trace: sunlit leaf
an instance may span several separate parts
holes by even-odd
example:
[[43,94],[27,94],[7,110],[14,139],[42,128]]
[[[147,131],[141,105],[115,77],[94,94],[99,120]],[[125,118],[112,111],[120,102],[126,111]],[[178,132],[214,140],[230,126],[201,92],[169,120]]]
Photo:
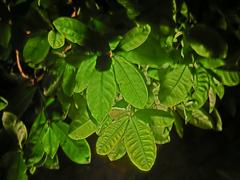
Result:
[[55,30],[51,30],[50,32],[49,30],[48,37],[48,41],[50,45],[53,49],[57,49],[62,47],[62,45],[63,47],[65,43],[65,39],[63,35],[59,33],[54,31]]
[[53,23],[55,27],[58,31],[59,32],[68,40],[74,43],[76,43],[80,45],[83,45],[85,38],[86,33],[87,31],[87,27],[81,22],[76,19],[71,18],[67,17],[60,17],[55,20],[54,21]]
[[102,155],[106,155],[110,153],[117,145],[121,140],[123,137],[126,127],[128,123],[128,117],[124,117],[120,119],[112,122],[102,133],[100,137],[98,139],[96,145],[96,150],[98,154]]
[[7,107],[8,103],[8,101],[4,98],[0,96],[0,111],[1,111]]
[[134,117],[129,120],[128,126],[124,135],[124,142],[127,152],[128,155],[130,159],[140,170],[145,171],[149,171],[152,167],[155,161],[156,157],[156,147],[154,137],[148,124],[143,121],[140,120],[135,117]]
[[75,85],[76,70],[75,67],[68,64],[66,64],[64,73],[63,74],[63,78],[62,87],[65,94],[69,96],[72,96]]
[[163,144],[169,142],[170,140],[169,132],[170,132],[174,121],[174,117],[168,112],[159,110],[151,109],[143,109],[145,110],[140,110],[135,113],[135,116],[139,119],[148,123],[153,133],[155,140],[156,143],[159,144]]
[[126,153],[126,149],[124,144],[122,141],[118,143],[112,151],[108,154],[108,159],[109,157],[110,161],[115,161],[121,159]]
[[132,105],[138,108],[142,108],[146,105],[148,98],[148,93],[146,85],[141,75],[135,67],[131,64],[125,61],[125,60],[118,56],[117,55],[114,59],[114,68],[116,79],[120,89],[120,91],[126,101]]
[[160,87],[159,98],[161,103],[168,106],[173,106],[183,101],[187,96],[189,92],[189,91],[192,87],[192,76],[190,71],[188,67],[187,66],[179,65],[171,71],[166,74],[161,80],[160,82],[161,86]]
[[110,111],[114,101],[116,93],[116,87],[114,75],[112,68],[106,71],[102,71],[94,70],[92,76],[89,81],[89,85],[87,89],[86,95],[87,101],[88,106],[94,118],[98,121],[100,121],[105,118],[108,112]]
[[240,72],[236,71],[227,70],[219,69],[214,69],[213,72],[217,74],[217,75],[220,79],[223,84],[223,85],[230,86],[235,86],[239,84],[240,82]]
[[137,48],[138,47],[145,42],[149,35],[151,31],[151,29],[150,25],[146,24],[147,25],[140,25],[136,27],[135,27],[126,33],[123,37],[119,44],[120,48],[124,50],[125,51],[130,51]]
[[197,109],[192,111],[191,116],[189,122],[191,124],[197,127],[204,129],[213,129],[214,127],[214,122],[211,116],[205,111],[201,109]]

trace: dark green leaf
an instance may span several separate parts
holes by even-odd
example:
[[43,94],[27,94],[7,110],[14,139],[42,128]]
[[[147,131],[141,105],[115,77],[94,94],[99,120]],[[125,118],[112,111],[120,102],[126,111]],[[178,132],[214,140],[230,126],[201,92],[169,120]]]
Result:
[[50,47],[47,37],[47,33],[39,33],[32,36],[27,40],[27,41],[24,47],[23,52],[24,61],[29,64],[34,65],[41,63],[47,57]]
[[6,48],[8,47],[9,42],[11,38],[11,28],[10,24],[2,22],[0,22],[0,28],[1,26],[0,31],[0,45]]
[[75,85],[76,69],[75,67],[68,64],[66,64],[64,73],[63,74],[63,80],[62,84],[63,92],[68,96],[72,96]]

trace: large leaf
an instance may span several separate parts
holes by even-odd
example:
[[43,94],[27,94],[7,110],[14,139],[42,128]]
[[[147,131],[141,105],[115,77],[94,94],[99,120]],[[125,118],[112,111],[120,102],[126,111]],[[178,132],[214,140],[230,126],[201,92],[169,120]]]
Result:
[[48,41],[50,45],[53,49],[57,49],[62,47],[62,45],[63,47],[65,43],[65,39],[63,35],[58,32],[55,32],[54,30],[50,30],[52,31],[49,31],[48,36]]
[[118,143],[112,151],[108,154],[108,159],[109,157],[110,161],[114,161],[122,158],[126,153],[126,149],[124,144],[122,141]]
[[76,70],[74,66],[67,64],[66,64],[64,73],[63,74],[63,78],[62,87],[65,94],[69,96],[72,96],[75,85]]
[[8,105],[8,101],[4,98],[0,96],[0,111],[1,111]]
[[131,64],[127,62],[119,56],[115,56],[114,59],[114,68],[116,79],[120,89],[120,91],[126,101],[132,105],[138,108],[143,108],[146,104],[148,100],[148,93],[146,85],[141,75],[135,67]]
[[89,164],[91,160],[91,155],[90,148],[86,140],[85,139],[79,140],[73,140],[70,138],[68,136],[69,125],[63,122],[52,123],[54,132],[55,133],[60,141],[60,145],[64,152],[67,156],[70,159],[74,162],[80,164]]
[[118,120],[114,121],[106,128],[98,139],[96,145],[96,150],[98,154],[102,155],[106,155],[112,151],[122,139],[125,132],[126,127],[128,123],[128,117],[126,116]]
[[95,70],[92,75],[92,76],[89,81],[89,85],[86,92],[87,102],[89,108],[94,118],[99,121],[103,120],[106,116],[107,114],[110,110],[113,104],[115,98],[116,92],[116,85],[114,75],[112,68],[106,71],[101,71]]
[[129,31],[124,35],[122,40],[121,40],[119,45],[121,49],[123,49],[125,51],[130,51],[138,47],[145,42],[149,35],[151,31],[151,27],[147,24],[145,25],[140,25],[136,27],[135,27]]
[[161,47],[159,41],[154,38],[155,37],[149,36],[148,38],[142,45],[135,49],[131,51],[126,52],[124,51],[117,52],[117,55],[121,56],[126,60],[129,62],[136,64],[147,65],[151,67],[157,67],[161,66],[165,64],[172,64],[174,58],[172,58],[171,53],[167,52],[164,48]]
[[87,27],[81,22],[75,19],[67,17],[60,17],[55,20],[54,21],[53,23],[56,29],[68,40],[74,43],[76,43],[80,45],[82,45],[84,41],[86,35],[87,29]]
[[154,136],[155,140],[155,142],[159,144],[163,144],[169,142],[170,140],[170,138],[169,133],[172,127],[174,121],[174,117],[168,112],[160,110],[150,109],[143,109],[145,110],[140,110],[135,113],[135,116],[143,121],[144,121],[149,124]]
[[240,82],[240,72],[236,71],[227,70],[221,69],[214,69],[213,72],[217,74],[217,75],[220,79],[223,85],[230,86],[235,86],[239,84]]
[[59,140],[55,134],[55,133],[50,125],[47,129],[47,130],[45,134],[42,139],[42,142],[44,150],[52,159],[56,154],[59,146]]
[[215,58],[226,58],[228,49],[228,46],[226,42],[218,32],[217,32],[213,29],[202,24],[197,24],[199,25],[195,25],[190,31],[189,34],[189,38],[190,44],[193,50],[201,56],[208,58],[212,57]]
[[83,90],[87,88],[89,81],[90,77],[91,79],[92,74],[94,71],[96,63],[96,60],[97,56],[92,56],[90,59],[86,60],[81,63],[79,68],[78,69],[76,76],[76,80],[75,81],[76,83],[75,87],[74,92],[79,93],[83,91]]
[[162,78],[161,77],[160,86],[159,98],[161,103],[168,106],[173,106],[183,101],[187,96],[192,86],[192,76],[190,71],[188,67],[187,66],[179,65],[176,68],[169,72]]
[[195,79],[194,90],[195,90],[192,96],[193,104],[192,103],[192,108],[196,108],[197,109],[203,106],[207,100],[208,99],[208,95],[209,87],[210,84],[207,72],[204,68],[199,67],[199,68],[196,69],[195,75]]
[[26,43],[24,47],[23,52],[24,61],[33,65],[40,63],[45,59],[48,54],[50,47],[47,37],[47,33],[39,33],[29,38]]
[[152,167],[155,161],[156,155],[156,147],[154,137],[148,124],[143,121],[140,120],[135,117],[134,117],[129,120],[128,126],[124,135],[124,142],[128,155],[130,159],[140,170],[145,171],[149,171]]

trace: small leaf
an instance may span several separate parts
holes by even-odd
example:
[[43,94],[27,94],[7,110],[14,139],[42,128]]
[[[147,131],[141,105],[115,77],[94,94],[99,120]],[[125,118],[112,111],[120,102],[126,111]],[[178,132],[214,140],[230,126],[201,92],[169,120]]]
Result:
[[68,137],[68,132],[69,128],[68,124],[65,123],[60,121],[61,122],[53,123],[52,125],[54,133],[55,133],[60,141],[60,145],[67,157],[74,162],[80,164],[89,164],[91,160],[91,154],[89,145],[85,139],[79,140],[73,140]]
[[213,111],[213,116],[215,120],[215,130],[220,131],[222,131],[222,120],[220,115],[217,109],[215,107]]
[[51,158],[54,158],[55,154],[56,155],[59,145],[59,140],[50,126],[49,126],[45,134],[42,139],[42,142],[44,150]]
[[220,79],[223,85],[230,86],[235,86],[239,84],[240,82],[240,72],[236,71],[227,70],[219,69],[214,69],[213,72],[217,74],[217,75]]
[[135,117],[131,118],[133,119],[130,119],[125,133],[124,136],[124,142],[128,155],[130,159],[140,170],[145,171],[149,171],[152,167],[155,161],[156,157],[156,147],[154,139],[154,137],[148,124],[140,120]]
[[187,96],[189,92],[192,87],[192,76],[190,71],[188,67],[187,66],[179,65],[176,68],[169,72],[167,72],[163,78],[161,78],[160,84],[161,84],[160,88],[159,97],[160,103],[161,103],[168,106],[173,106],[180,103],[181,102],[186,99]]
[[59,32],[68,40],[74,43],[76,43],[80,45],[83,45],[85,38],[87,30],[87,27],[81,22],[75,19],[67,17],[60,17],[55,20],[54,21],[53,23],[55,27],[58,31]]
[[58,156],[56,155],[52,158],[48,156],[44,164],[44,166],[45,168],[58,170],[60,167],[59,168],[59,163]]
[[189,123],[197,127],[204,129],[213,129],[214,127],[214,123],[212,118],[208,113],[201,109],[197,109],[192,111],[191,116],[189,120]]
[[177,133],[180,138],[183,138],[184,128],[184,122],[180,116],[179,117],[178,113],[174,113],[175,121],[174,122],[174,126]]
[[39,33],[29,38],[26,43],[23,50],[23,54],[24,60],[26,63],[31,63],[29,64],[35,65],[41,63],[47,57],[50,47],[50,46],[47,39],[47,34],[45,33]]
[[170,132],[174,121],[174,117],[168,112],[160,110],[150,109],[143,109],[145,110],[140,110],[135,113],[135,116],[139,119],[149,124],[150,127],[153,133],[155,139],[155,143],[159,144],[163,144],[169,142],[170,140],[169,132]]
[[123,49],[125,51],[130,51],[137,48],[138,47],[145,42],[149,35],[151,31],[151,27],[147,24],[143,25],[140,25],[136,27],[135,27],[129,31],[124,35],[122,40],[121,40],[119,45],[121,49]]
[[0,111],[1,111],[7,107],[8,103],[8,101],[4,98],[0,96]]
[[124,117],[118,120],[114,121],[103,131],[101,135],[98,139],[96,145],[96,150],[98,154],[102,155],[106,155],[110,153],[117,145],[121,140],[123,137],[126,127],[128,123],[128,117]]
[[146,85],[141,75],[133,65],[127,62],[119,56],[115,56],[114,61],[114,68],[116,79],[120,89],[120,91],[126,101],[132,105],[138,108],[143,108],[146,104],[148,100],[148,93]]
[[115,161],[121,159],[126,153],[126,149],[123,142],[122,141],[118,143],[112,151],[108,154],[108,159],[109,157],[110,161]]
[[114,75],[112,68],[107,71],[101,71],[95,70],[92,75],[92,76],[89,81],[89,83],[86,94],[87,102],[89,108],[94,118],[98,121],[100,121],[104,119],[109,111],[110,111],[114,101],[116,93],[116,87]]
[[63,79],[62,86],[64,93],[68,96],[72,96],[75,85],[76,70],[75,67],[68,64],[66,64],[64,73],[63,74]]
[[65,39],[63,35],[59,33],[54,31],[55,30],[51,30],[50,32],[49,30],[48,37],[48,41],[50,45],[53,49],[57,49],[62,47],[62,45],[63,47],[65,43]]
[[216,94],[212,88],[210,87],[208,94],[209,100],[209,113],[211,113],[214,109],[216,102]]
[[92,56],[91,58],[82,62],[79,67],[77,71],[76,78],[75,83],[76,81],[75,89],[74,87],[74,92],[79,93],[83,91],[83,90],[87,88],[89,81],[89,80],[92,76],[92,72],[93,73],[95,69],[96,61],[97,56]]
[[228,50],[228,45],[221,35],[213,29],[202,24],[197,24],[190,30],[189,34],[189,38],[190,44],[192,48],[195,52],[201,56],[208,58],[212,58],[210,57],[217,58],[226,58]]
[[201,108],[204,105],[208,98],[209,84],[209,80],[207,72],[204,68],[199,67],[199,68],[196,69],[195,76],[196,74],[195,83],[195,90],[192,96],[193,104],[192,103],[192,108],[197,109]]

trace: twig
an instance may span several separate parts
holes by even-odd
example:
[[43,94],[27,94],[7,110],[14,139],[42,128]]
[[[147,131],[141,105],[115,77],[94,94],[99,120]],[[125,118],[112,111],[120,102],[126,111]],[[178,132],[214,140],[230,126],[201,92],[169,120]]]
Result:
[[19,51],[18,49],[15,50],[16,56],[16,60],[18,69],[22,77],[22,78],[27,79],[31,79],[29,77],[23,70],[20,62]]

